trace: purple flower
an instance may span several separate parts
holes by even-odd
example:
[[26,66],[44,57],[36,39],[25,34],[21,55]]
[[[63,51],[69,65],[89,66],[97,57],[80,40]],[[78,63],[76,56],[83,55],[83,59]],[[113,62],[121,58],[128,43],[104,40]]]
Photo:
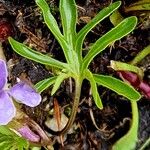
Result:
[[18,83],[8,90],[5,90],[4,87],[7,82],[7,75],[8,77],[7,67],[5,61],[4,61],[0,59],[0,125],[5,125],[9,123],[15,116],[16,113],[16,109],[14,105],[11,97],[13,97],[17,102],[22,103],[28,106],[33,107],[34,107],[40,104],[41,100],[41,98],[40,94],[36,93],[36,91],[24,82],[20,82]]

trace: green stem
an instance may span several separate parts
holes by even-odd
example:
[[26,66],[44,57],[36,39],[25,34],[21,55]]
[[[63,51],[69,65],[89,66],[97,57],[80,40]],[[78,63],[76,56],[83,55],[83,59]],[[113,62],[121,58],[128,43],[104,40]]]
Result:
[[143,150],[148,146],[150,145],[150,137],[149,137],[139,150]]
[[139,52],[135,58],[130,62],[130,64],[135,65],[136,65],[148,55],[150,54],[150,45],[148,45],[148,46],[144,48],[141,52]]
[[70,117],[65,127],[60,131],[54,131],[50,129],[45,126],[46,129],[53,134],[58,135],[64,135],[71,127],[72,126],[76,116],[79,104],[81,91],[82,81],[81,79],[76,79],[75,82],[76,80],[75,87],[75,93],[74,100],[72,105],[72,109]]
[[61,136],[62,135],[66,133],[71,127],[72,126],[76,116],[79,104],[80,96],[81,92],[81,88],[82,82],[81,80],[77,80],[76,82],[75,89],[75,95],[73,103],[72,107],[73,105],[71,115],[67,124],[62,131],[60,131]]
[[132,120],[131,124],[130,129],[127,134],[117,141],[113,146],[112,150],[133,150],[135,148],[137,140],[138,130],[138,120],[139,122],[138,111],[137,102],[131,102],[132,116]]
[[139,116],[137,102],[131,102],[132,114],[132,122],[131,129],[133,130],[132,137],[137,138],[138,132]]

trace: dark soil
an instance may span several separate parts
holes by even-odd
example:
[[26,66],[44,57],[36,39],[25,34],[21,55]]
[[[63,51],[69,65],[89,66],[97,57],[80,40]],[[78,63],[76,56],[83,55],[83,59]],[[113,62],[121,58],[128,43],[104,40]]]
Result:
[[[85,80],[82,88],[81,103],[79,107],[75,122],[77,131],[67,135],[63,148],[59,142],[54,142],[54,149],[77,150],[109,150],[113,144],[128,131],[131,118],[131,112],[130,103],[128,100],[105,88],[99,86],[99,94],[100,94],[104,104],[104,110],[99,110],[93,102],[89,92],[89,83]],[[0,18],[11,23],[13,30],[13,37],[17,40],[25,43],[38,51],[49,54],[53,57],[62,61],[65,61],[62,50],[54,37],[43,22],[43,20],[37,7],[33,1],[27,0],[26,1],[20,0],[0,0]],[[109,68],[110,60],[118,60],[124,62],[128,62],[132,60],[134,56],[150,43],[150,23],[148,27],[144,23],[139,21],[139,23],[134,32],[130,34],[121,40],[116,42],[113,46],[108,48],[94,59],[90,66],[91,70],[96,73],[107,74],[118,77],[112,69]],[[34,84],[41,80],[46,78],[54,73],[52,68],[47,68],[44,66],[22,57],[13,52],[10,46],[6,41],[3,44],[7,61],[12,61],[14,65],[11,71],[9,80],[13,85],[16,81],[16,78],[19,77],[23,74]],[[51,109],[53,108],[53,99],[56,98],[61,108],[67,105],[69,106],[64,109],[65,114],[69,116],[72,102],[73,92],[70,92],[70,85],[67,79],[62,85],[54,97],[50,96],[50,88],[42,93],[43,98],[47,100],[35,108],[30,108],[26,106],[22,106],[22,108],[26,114],[38,123],[43,129],[48,131],[44,126],[44,122],[47,118],[48,110],[46,110],[47,106]],[[79,19],[77,29],[81,29],[99,10],[109,5],[110,1],[102,0],[103,1],[93,0],[77,0]],[[137,150],[150,135],[150,101],[143,97],[138,104],[140,117],[139,134],[137,146]],[[84,43],[84,49],[83,56],[87,53],[89,44],[93,42],[113,27],[108,18],[94,28],[88,35]],[[150,64],[149,57],[140,64],[145,70],[145,74],[144,79],[150,84]],[[58,21],[60,21],[58,9],[58,1],[53,0],[49,2],[54,14]],[[134,2],[127,0],[122,0],[123,4],[120,11],[124,17],[132,15],[132,13],[124,13],[124,7]],[[97,129],[93,123],[93,117],[89,114],[93,114],[96,124],[100,130]]]

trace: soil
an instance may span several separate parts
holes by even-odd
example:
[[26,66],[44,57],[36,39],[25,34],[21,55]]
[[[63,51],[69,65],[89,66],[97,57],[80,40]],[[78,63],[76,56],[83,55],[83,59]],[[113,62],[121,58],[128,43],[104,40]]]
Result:
[[[54,149],[77,150],[109,150],[114,143],[128,131],[131,119],[131,110],[130,103],[128,100],[105,88],[100,86],[99,91],[104,104],[104,110],[99,110],[94,104],[90,95],[90,84],[85,80],[82,87],[81,103],[80,103],[74,125],[77,131],[69,133],[64,139],[64,148],[58,140],[54,140]],[[40,12],[34,1],[12,0],[0,0],[0,19],[8,22],[11,24],[13,32],[12,36],[17,40],[25,43],[29,46],[43,53],[46,53],[59,60],[65,61],[63,53],[59,45],[51,33],[43,22]],[[132,3],[137,1],[122,0],[122,6],[119,10],[124,17],[135,15],[139,16],[139,23],[135,30],[130,34],[106,49],[106,50],[95,58],[94,59],[90,66],[92,72],[103,74],[108,74],[117,77],[116,72],[109,68],[110,60],[116,60],[124,62],[130,62],[137,54],[139,52],[150,43],[150,17],[145,15],[144,22],[139,14],[144,12],[135,12],[125,13],[124,8]],[[70,87],[70,80],[65,80],[58,91],[54,96],[50,96],[51,87],[42,93],[42,96],[44,100],[37,108],[30,108],[23,105],[22,109],[26,114],[40,125],[43,130],[50,131],[45,127],[44,123],[48,116],[49,110],[53,109],[53,99],[55,98],[66,115],[69,116],[71,108],[73,93],[73,91]],[[9,81],[12,85],[16,82],[16,78],[21,76],[23,74],[34,84],[54,74],[56,70],[42,65],[22,57],[15,53],[11,48],[7,41],[2,43],[3,45],[7,61],[13,63],[13,66],[10,73]],[[103,8],[109,5],[111,1],[104,0],[100,1],[96,0],[81,0],[83,1],[76,0],[78,8],[78,21],[77,30],[79,30]],[[140,117],[139,130],[137,149],[150,137],[150,101],[143,97],[138,103]],[[109,30],[114,26],[110,23],[109,17],[93,29],[88,35],[84,43],[84,47],[83,56],[87,53],[89,45]],[[139,65],[144,68],[144,78],[150,85],[150,65],[149,56]],[[53,0],[48,2],[53,10],[52,13],[57,19],[61,28],[58,7],[58,0]],[[99,129],[99,130],[94,126],[93,117]],[[73,89],[74,87],[73,81],[72,83]]]

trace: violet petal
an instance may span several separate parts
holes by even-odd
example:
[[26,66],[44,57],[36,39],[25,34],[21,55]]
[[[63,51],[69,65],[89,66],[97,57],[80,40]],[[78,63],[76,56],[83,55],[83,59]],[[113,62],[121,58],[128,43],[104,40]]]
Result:
[[30,141],[35,142],[39,142],[40,141],[40,137],[32,131],[30,129],[28,126],[23,126],[23,127],[18,130],[18,131],[22,136]]
[[16,113],[16,109],[14,105],[7,92],[5,91],[0,91],[0,125],[5,125],[7,124],[12,120]]
[[33,107],[34,107],[40,104],[41,100],[41,98],[40,94],[39,94],[32,88],[27,84],[22,82],[19,82],[10,89],[9,93],[17,102],[22,103],[28,106]]
[[6,64],[4,60],[0,59],[0,90],[2,90],[7,81],[8,71],[7,73],[7,68]]

